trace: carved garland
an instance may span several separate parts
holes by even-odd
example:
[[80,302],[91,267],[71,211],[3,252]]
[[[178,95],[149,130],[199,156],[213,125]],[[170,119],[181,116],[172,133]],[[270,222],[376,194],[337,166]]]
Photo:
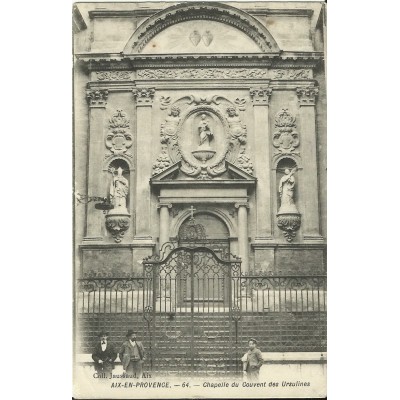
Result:
[[131,72],[127,71],[98,71],[97,73],[96,71],[97,79],[100,81],[108,80],[110,81],[131,80]]
[[146,69],[138,70],[137,75],[138,79],[235,79],[239,78],[254,79],[259,79],[268,78],[268,70],[259,68],[206,68],[194,69],[187,68],[183,69]]
[[312,79],[312,71],[309,69],[273,69],[269,71],[267,68],[200,68],[198,69],[192,68],[172,69],[164,68],[158,68],[154,69],[139,69],[137,72],[137,79],[221,79],[268,79],[270,78],[276,80],[307,80]]

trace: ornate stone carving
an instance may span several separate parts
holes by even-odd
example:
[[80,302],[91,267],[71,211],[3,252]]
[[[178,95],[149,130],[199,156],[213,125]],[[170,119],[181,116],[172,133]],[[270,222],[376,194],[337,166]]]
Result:
[[170,105],[171,103],[171,98],[169,97],[161,96],[160,100],[160,109],[163,110],[167,109]]
[[283,80],[290,80],[307,79],[311,79],[312,77],[312,71],[308,69],[275,69],[271,70],[272,79]]
[[236,106],[237,106],[240,111],[244,111],[246,109],[246,105],[247,101],[245,98],[236,98],[234,102]]
[[287,109],[283,109],[279,112],[278,112],[275,118],[275,127],[279,129],[273,133],[273,144],[277,149],[277,153],[276,151],[274,156],[284,154],[300,154],[294,150],[300,145],[298,132],[295,130],[296,126],[295,122],[296,118],[289,113]]
[[315,105],[315,101],[317,96],[318,96],[319,89],[317,87],[311,86],[309,87],[305,87],[297,88],[296,92],[297,94],[300,106],[309,105]]
[[91,90],[87,91],[87,98],[88,102],[91,107],[104,107],[107,103],[108,94],[108,90],[106,89],[100,89],[98,90]]
[[201,34],[196,30],[194,30],[190,35],[189,37],[193,45],[196,46],[200,43],[201,39]]
[[245,146],[247,142],[247,131],[246,126],[242,123],[234,106],[228,106],[226,111],[230,130],[230,144],[229,151],[227,156],[227,160],[235,164],[235,159],[237,165],[246,172],[253,175],[253,165],[249,157],[245,153]]
[[259,79],[268,78],[268,70],[260,68],[203,68],[197,69],[188,68],[184,69],[143,69],[137,71],[137,78],[140,79],[244,79]]
[[166,150],[166,146],[164,146],[161,151],[160,155],[157,157],[156,161],[153,165],[153,175],[156,175],[162,172],[172,165],[170,157],[168,155]]
[[295,182],[294,175],[296,168],[291,169],[293,170],[285,169],[285,175],[280,179],[279,188],[279,192],[281,203],[277,216],[277,225],[282,230],[287,241],[291,242],[296,235],[296,231],[300,228],[301,222],[301,216],[294,202],[294,192]]
[[[249,157],[245,153],[245,148],[247,136],[246,127],[239,118],[237,109],[233,103],[222,96],[213,95],[208,97],[192,96],[186,96],[179,99],[170,107],[166,121],[161,126],[160,136],[162,145],[161,152],[153,167],[153,175],[160,173],[170,166],[181,161],[181,171],[187,175],[201,179],[211,179],[227,171],[225,160],[252,174],[253,167]],[[226,114],[222,113],[221,108],[226,110]],[[196,146],[195,134],[198,141]]]
[[206,233],[205,227],[201,224],[196,224],[195,220],[194,219],[190,219],[188,223],[181,226],[179,230],[178,237],[179,240],[188,241],[204,240],[207,238]]
[[253,175],[253,165],[251,161],[249,156],[245,154],[245,150],[241,148],[240,153],[237,162],[237,164],[239,167],[240,168],[246,172],[251,175]]
[[301,215],[299,214],[287,214],[283,215],[278,215],[277,224],[278,227],[282,230],[285,237],[288,242],[292,242],[297,232],[301,225]]
[[133,157],[131,153],[127,151],[132,145],[133,142],[132,135],[128,132],[130,123],[125,114],[122,110],[117,110],[115,114],[110,118],[109,122],[109,126],[110,132],[107,136],[105,142],[106,147],[110,150],[110,154],[106,155],[106,158],[116,155],[124,154],[129,157]]
[[202,38],[203,42],[207,48],[210,45],[213,40],[213,34],[208,30],[203,33]]
[[251,88],[250,91],[250,96],[252,100],[254,105],[268,105],[269,103],[269,99],[272,93],[272,89],[267,87],[263,88]]
[[153,88],[137,88],[133,89],[133,94],[136,99],[138,105],[148,104],[152,104],[155,93],[155,89]]
[[107,215],[106,218],[106,227],[113,237],[116,243],[120,243],[124,235],[129,228],[130,222],[130,217],[127,215]]
[[102,81],[106,80],[107,81],[116,81],[127,80],[131,80],[131,72],[127,71],[98,71],[97,73],[96,71],[97,80]]

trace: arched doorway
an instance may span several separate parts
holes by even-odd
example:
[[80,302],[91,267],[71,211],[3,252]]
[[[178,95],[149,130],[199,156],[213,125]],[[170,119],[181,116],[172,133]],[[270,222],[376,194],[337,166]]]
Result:
[[229,230],[223,221],[219,218],[212,214],[204,212],[199,212],[192,217],[188,217],[181,225],[178,232],[178,247],[206,247],[214,251],[217,256],[222,259],[228,259],[230,253]]

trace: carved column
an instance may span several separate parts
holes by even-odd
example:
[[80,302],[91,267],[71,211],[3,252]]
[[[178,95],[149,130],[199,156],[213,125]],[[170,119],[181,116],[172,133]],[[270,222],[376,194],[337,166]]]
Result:
[[158,207],[160,210],[160,223],[159,244],[159,248],[161,249],[163,244],[169,241],[169,234],[170,220],[169,209],[173,208],[172,207],[172,204],[159,204]]
[[238,203],[234,205],[238,210],[238,245],[239,255],[242,261],[242,272],[248,272],[249,268],[248,249],[248,214],[247,216],[248,203]]
[[303,223],[303,234],[304,240],[321,240],[320,231],[319,211],[318,188],[318,176],[316,130],[315,100],[318,93],[318,88],[311,86],[309,87],[301,87],[296,90],[298,98],[300,110],[300,119],[302,139],[301,147],[302,151],[303,169],[302,173],[303,177],[301,192],[302,203],[304,212]]
[[[89,106],[89,138],[88,161],[88,185],[87,194],[91,197],[106,196],[106,192],[104,192],[103,181],[104,180],[103,173],[102,159],[104,152],[104,118],[106,103],[108,96],[108,90],[103,89],[91,90],[87,91],[87,98]],[[104,213],[96,210],[93,203],[87,203],[86,231],[84,241],[99,241],[103,240]]]
[[270,193],[271,191],[271,182],[270,178],[271,174],[270,164],[271,160],[270,153],[270,147],[269,116],[269,100],[273,89],[266,87],[260,88],[250,88],[250,96],[252,100],[254,109],[254,121],[255,137],[258,138],[257,145],[254,150],[254,159],[255,173],[257,177],[256,221],[256,234],[255,241],[258,242],[268,239],[270,240],[272,236],[272,225]]
[[136,192],[135,196],[136,204],[136,234],[134,239],[140,241],[151,241],[150,227],[151,201],[149,181],[152,172],[149,160],[149,153],[151,148],[152,126],[152,105],[155,92],[155,88],[135,88],[132,93],[136,99],[137,113],[137,147],[136,145],[137,153],[136,176],[139,178],[136,182]]

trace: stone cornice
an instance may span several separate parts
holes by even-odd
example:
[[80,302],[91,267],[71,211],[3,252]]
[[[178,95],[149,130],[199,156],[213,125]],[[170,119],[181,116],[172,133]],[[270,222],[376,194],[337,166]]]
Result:
[[254,187],[256,183],[256,177],[251,180],[240,179],[224,180],[187,180],[167,180],[159,181],[150,179],[150,186],[167,187],[181,187],[189,189],[197,187],[204,188],[212,188],[216,186],[225,187]]
[[81,31],[87,29],[87,26],[85,22],[79,9],[76,4],[73,7],[73,27],[74,33],[80,32]]
[[268,243],[267,242],[259,243],[256,241],[251,242],[251,247],[254,248],[265,249],[263,248],[275,249],[279,248],[300,249],[320,249],[324,250],[327,246],[325,242],[317,243],[287,243],[275,242],[276,241],[272,240]]
[[151,55],[135,54],[125,55],[122,53],[82,53],[76,55],[78,61],[84,63],[89,71],[130,70],[141,68],[186,68],[190,67],[194,68],[203,67],[252,67],[285,68],[314,68],[318,67],[324,58],[323,52],[282,52],[280,53],[252,53],[218,54],[185,54],[173,55],[169,54]]
[[[211,87],[215,89],[232,89],[239,90],[255,88],[257,89],[267,87],[273,90],[291,90],[295,91],[300,88],[308,88],[318,83],[313,79],[303,80],[304,81],[295,80],[289,81],[285,80],[277,81],[266,79],[251,80],[239,79],[236,80],[232,79],[221,80],[205,79],[200,82],[204,88]],[[193,89],[193,80],[135,80],[133,77],[132,80],[120,82],[120,81],[107,82],[101,81],[92,81],[88,82],[88,89],[93,91],[100,90],[108,90],[108,94],[122,92],[132,92],[133,89],[139,89],[151,87],[157,90]]]
[[89,15],[90,19],[99,18],[132,18],[136,17],[138,18],[149,17],[158,12],[163,10],[160,8],[151,8],[147,9],[123,10],[93,10],[89,11]]
[[[89,11],[89,15],[90,19],[99,18],[138,18],[149,17],[163,10],[162,8],[149,8],[147,9],[123,10],[93,10]],[[289,16],[312,16],[314,11],[310,9],[288,9],[254,8],[238,8],[241,10],[251,15],[261,15],[266,16],[270,15]]]
[[278,16],[304,16],[311,17],[314,12],[312,9],[301,9],[289,8],[283,9],[261,8],[242,8],[243,11],[248,13],[252,15],[263,16],[267,16],[271,15]]

